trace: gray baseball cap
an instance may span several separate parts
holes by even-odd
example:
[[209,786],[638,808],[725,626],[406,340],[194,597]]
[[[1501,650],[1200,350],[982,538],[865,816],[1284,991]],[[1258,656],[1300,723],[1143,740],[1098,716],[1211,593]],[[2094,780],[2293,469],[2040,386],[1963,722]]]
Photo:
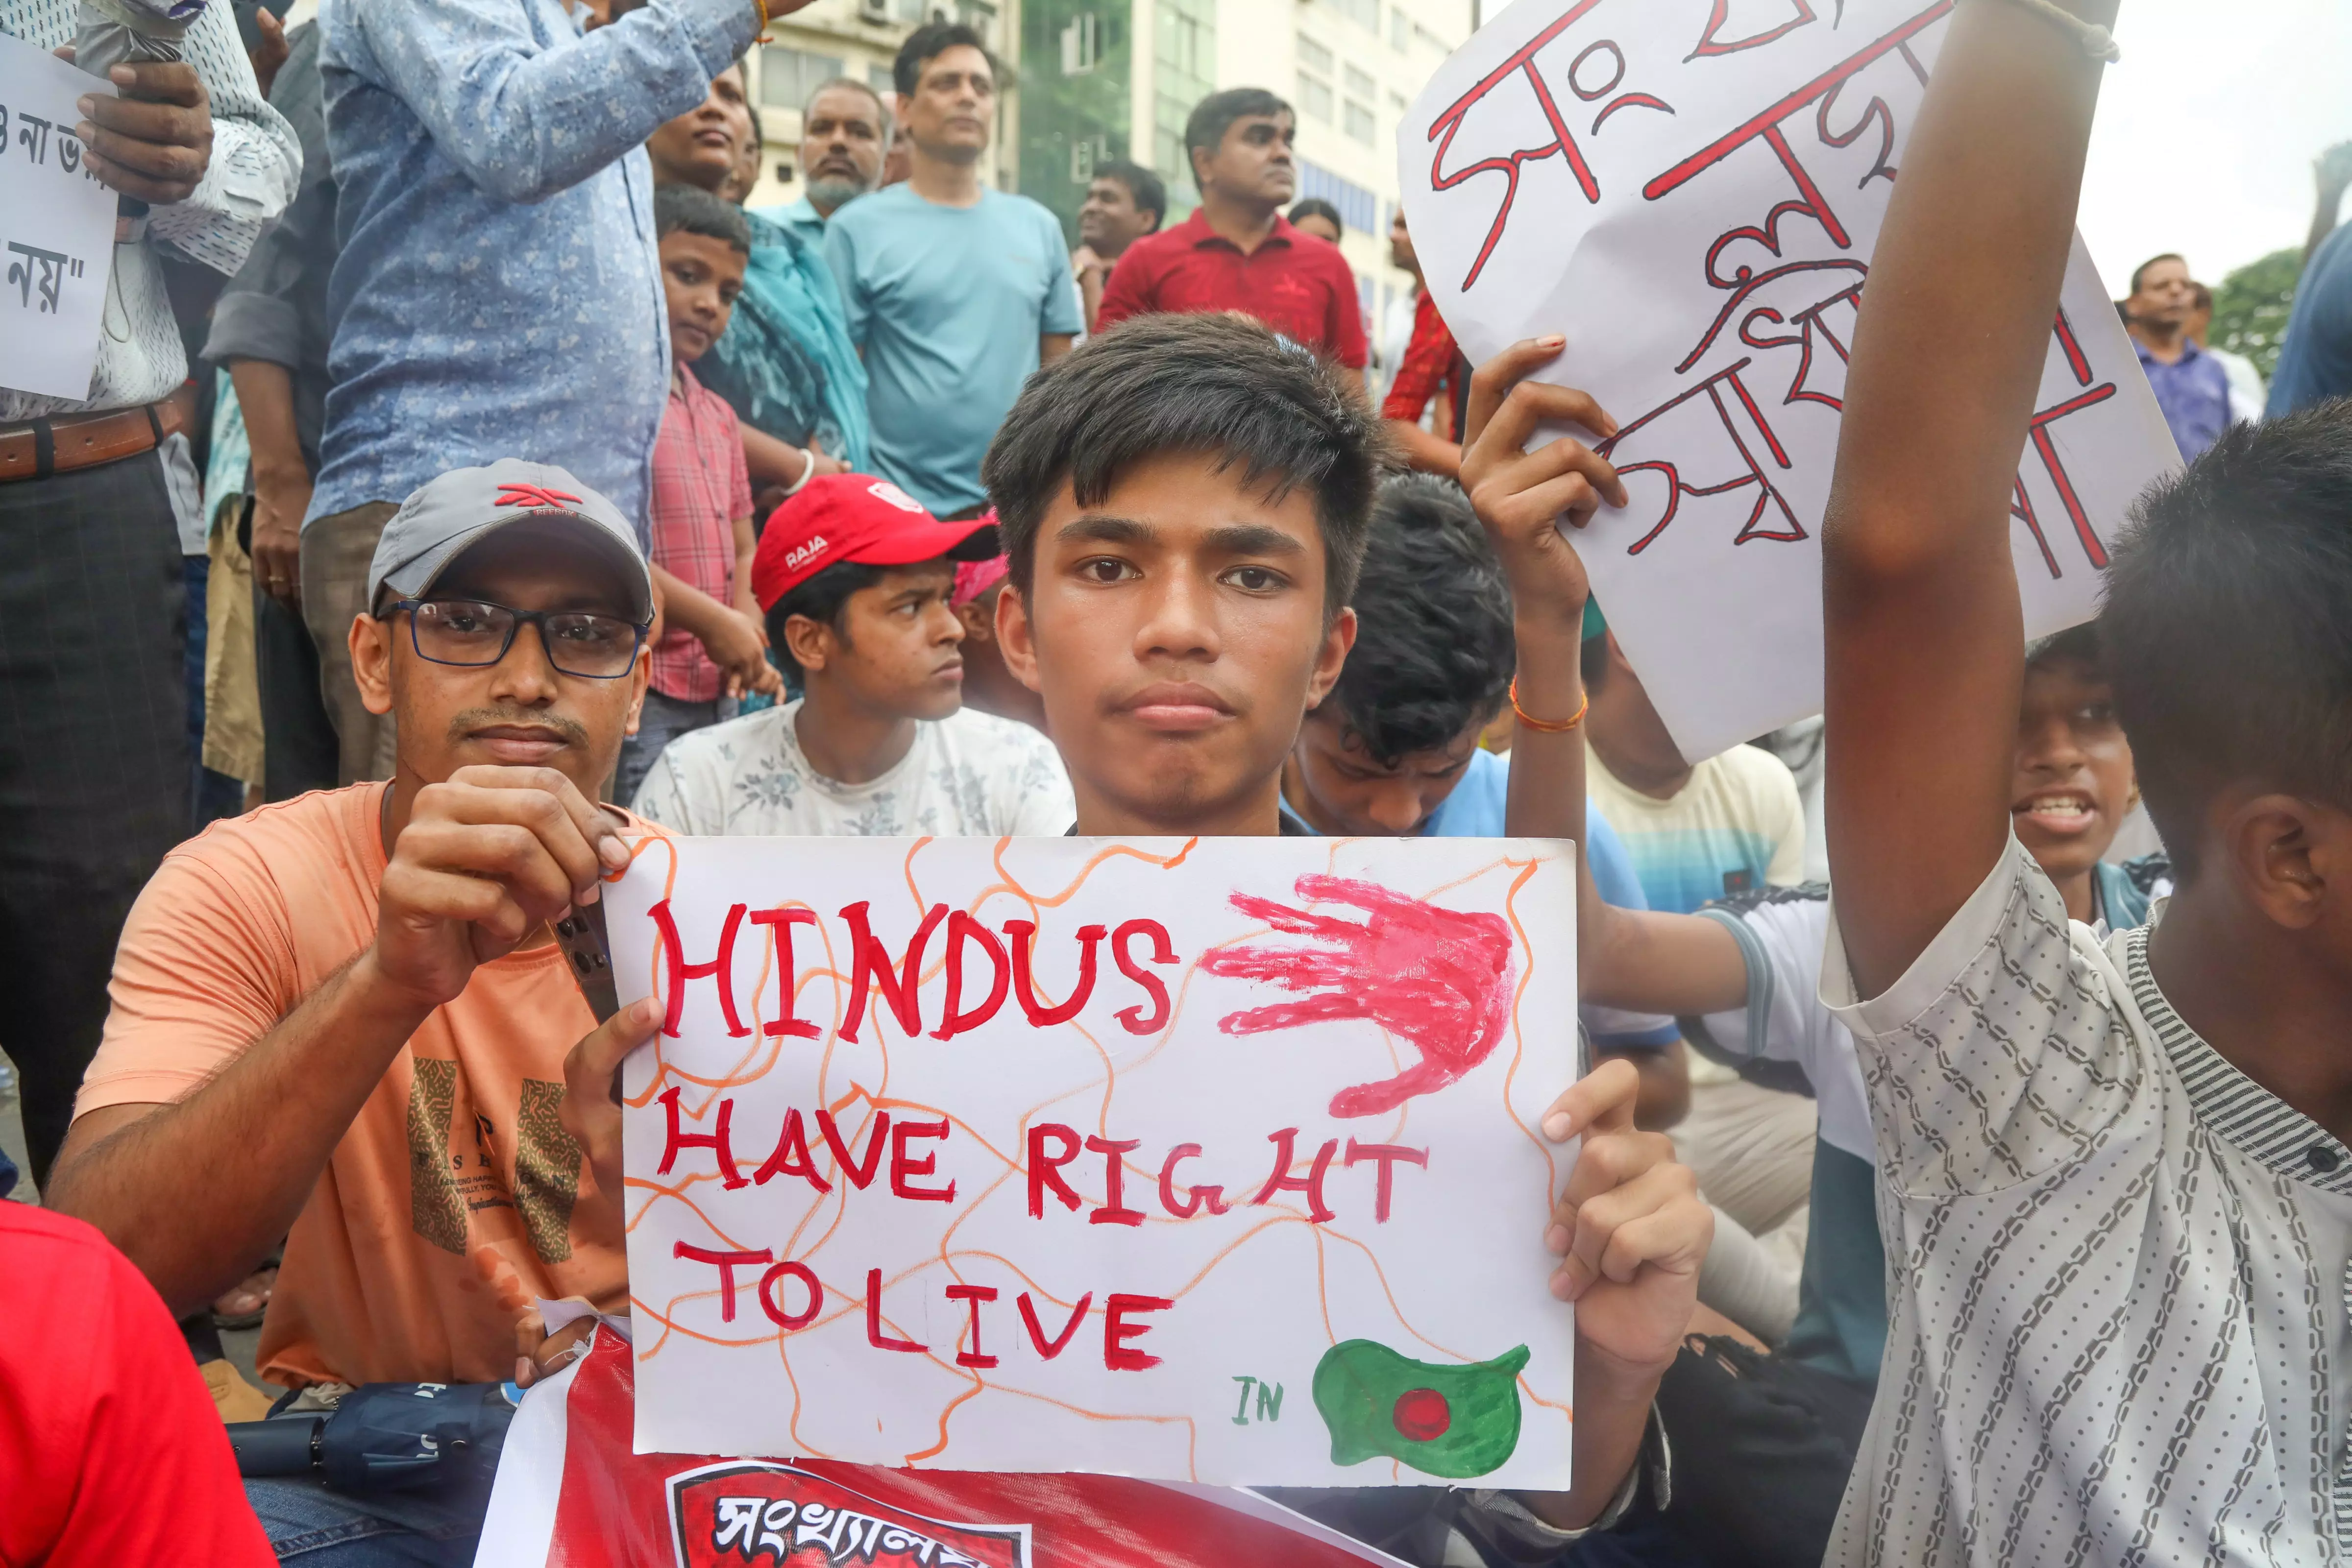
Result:
[[484,467],[460,468],[441,475],[412,493],[384,527],[371,565],[368,582],[369,605],[380,605],[387,589],[394,597],[415,598],[426,593],[451,560],[491,534],[521,527],[543,533],[551,549],[581,548],[607,558],[628,587],[632,619],[645,624],[654,617],[654,596],[650,572],[633,528],[609,500],[560,467],[508,458]]

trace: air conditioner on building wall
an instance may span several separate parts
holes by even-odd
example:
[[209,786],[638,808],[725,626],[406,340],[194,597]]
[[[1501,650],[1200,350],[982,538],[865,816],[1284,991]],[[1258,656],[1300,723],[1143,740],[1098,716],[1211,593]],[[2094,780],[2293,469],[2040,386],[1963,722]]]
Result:
[[858,0],[857,14],[859,21],[874,24],[887,24],[892,20],[890,0]]

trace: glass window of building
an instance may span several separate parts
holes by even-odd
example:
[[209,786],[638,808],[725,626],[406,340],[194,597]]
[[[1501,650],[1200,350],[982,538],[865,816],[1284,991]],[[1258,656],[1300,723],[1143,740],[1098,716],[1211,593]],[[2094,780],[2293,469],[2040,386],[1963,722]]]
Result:
[[799,110],[808,97],[822,83],[844,73],[845,60],[840,57],[819,54],[772,44],[761,47],[760,100],[764,104]]
[[1302,71],[1298,78],[1298,94],[1301,111],[1307,117],[1324,123],[1330,123],[1334,118],[1335,99],[1331,86]]

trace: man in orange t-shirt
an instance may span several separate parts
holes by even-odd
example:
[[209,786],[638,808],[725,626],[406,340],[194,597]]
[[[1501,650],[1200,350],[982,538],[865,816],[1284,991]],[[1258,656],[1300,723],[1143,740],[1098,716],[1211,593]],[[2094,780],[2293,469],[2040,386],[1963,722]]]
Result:
[[[399,768],[392,782],[310,794],[214,827],[170,854],[124,927],[111,984],[112,1009],[48,1191],[53,1205],[98,1225],[182,1313],[239,1280],[282,1235],[288,1242],[258,1352],[262,1373],[283,1384],[500,1381],[538,1337],[532,1299],[576,1296],[622,1310],[627,1291],[616,1195],[599,1188],[567,1126],[566,1054],[592,1032],[631,1046],[651,1036],[649,1009],[625,1009],[600,1030],[547,924],[597,894],[600,872],[626,864],[625,817],[593,803],[646,690],[653,585],[632,528],[607,501],[561,469],[507,460],[441,476],[413,495],[385,528],[348,643],[363,700],[396,721]],[[275,1543],[318,1523],[315,1509],[274,1513],[257,1481],[248,1485]]]

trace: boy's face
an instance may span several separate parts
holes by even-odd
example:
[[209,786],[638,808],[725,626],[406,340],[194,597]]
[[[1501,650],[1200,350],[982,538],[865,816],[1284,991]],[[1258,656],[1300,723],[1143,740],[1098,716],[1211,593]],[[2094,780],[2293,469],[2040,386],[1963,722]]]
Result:
[[887,570],[881,581],[854,593],[845,601],[835,628],[796,615],[786,623],[790,649],[813,682],[823,681],[830,701],[845,701],[875,715],[926,720],[944,719],[961,708],[964,669],[961,648],[964,629],[949,603],[953,583],[953,565],[944,560]]
[[747,256],[725,240],[679,230],[662,237],[659,248],[675,361],[688,364],[699,359],[725,333],[734,303],[742,289]]
[[1448,745],[1405,755],[1388,766],[1374,759],[1343,716],[1319,712],[1307,716],[1292,755],[1306,800],[1294,801],[1311,826],[1330,837],[1405,836],[1418,832],[1463,779],[1475,753],[1484,721],[1470,725]]
[[2082,873],[2104,855],[2130,810],[2135,770],[2129,747],[2112,708],[2108,685],[2084,660],[2061,656],[2028,666],[2023,687],[2011,810],[2019,841],[2054,876]]
[[1071,775],[1084,831],[1183,832],[1272,810],[1282,768],[1306,715],[1336,682],[1356,629],[1352,611],[1326,619],[1327,556],[1310,494],[1298,488],[1275,503],[1206,456],[1173,453],[1135,465],[1097,506],[1079,507],[1066,480],[1035,536],[1031,592],[999,597],[997,633],[1009,669],[1043,698],[1048,724]]

